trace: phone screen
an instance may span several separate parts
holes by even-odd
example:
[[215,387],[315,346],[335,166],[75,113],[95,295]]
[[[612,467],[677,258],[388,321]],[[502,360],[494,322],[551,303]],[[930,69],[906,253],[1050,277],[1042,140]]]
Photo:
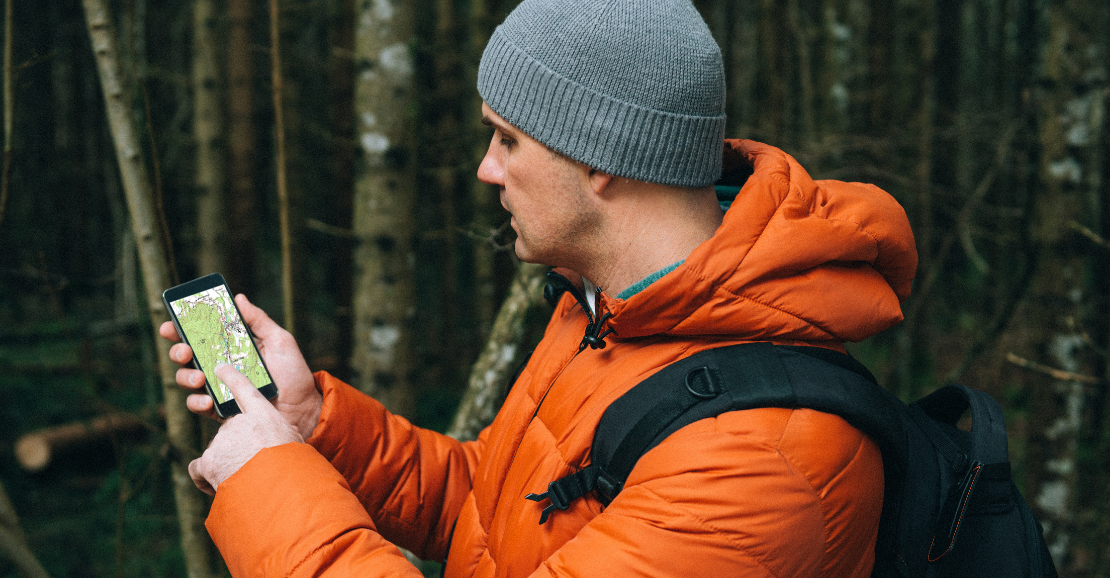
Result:
[[172,313],[183,339],[192,348],[196,367],[204,372],[210,394],[214,397],[220,415],[224,416],[239,412],[229,388],[215,375],[214,369],[217,363],[224,362],[234,366],[269,398],[276,394],[276,388],[225,283],[220,275],[212,274],[168,290],[164,294],[164,298]]

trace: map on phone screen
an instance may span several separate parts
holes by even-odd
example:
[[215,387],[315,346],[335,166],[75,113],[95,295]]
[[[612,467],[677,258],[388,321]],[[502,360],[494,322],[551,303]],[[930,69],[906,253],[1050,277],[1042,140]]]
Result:
[[257,387],[268,385],[272,381],[225,286],[219,286],[172,302],[171,306],[195,356],[198,367],[202,368],[219,404],[234,398],[231,392],[215,375],[214,368],[219,361],[233,365]]

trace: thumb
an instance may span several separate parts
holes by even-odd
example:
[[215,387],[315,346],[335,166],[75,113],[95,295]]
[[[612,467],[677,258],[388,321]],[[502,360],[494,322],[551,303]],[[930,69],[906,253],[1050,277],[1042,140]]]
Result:
[[254,335],[263,340],[267,340],[283,329],[274,321],[260,308],[251,303],[244,294],[240,294],[235,297],[236,304],[244,320]]
[[245,414],[249,411],[259,411],[262,406],[273,409],[271,404],[256,388],[250,380],[233,366],[224,362],[220,362],[215,366],[214,370],[218,378],[228,387],[241,411]]

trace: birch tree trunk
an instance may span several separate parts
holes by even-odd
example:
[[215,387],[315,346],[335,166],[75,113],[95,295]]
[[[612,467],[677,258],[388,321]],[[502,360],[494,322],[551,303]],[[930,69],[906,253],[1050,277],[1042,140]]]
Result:
[[214,0],[194,0],[193,10],[192,65],[193,104],[193,131],[196,149],[195,158],[195,181],[197,198],[198,274],[225,272],[226,238],[225,177],[225,150],[222,145],[225,129],[222,113],[221,87],[218,54],[217,13]]
[[[1089,263],[1068,237],[1071,222],[1085,223],[1099,211],[1097,191],[1105,150],[1100,150],[1098,139],[1105,122],[1105,89],[1089,82],[1090,78],[1107,78],[1106,61],[1098,56],[1106,50],[1106,30],[1096,35],[1089,20],[1090,7],[1077,0],[1059,2],[1044,11],[1047,40],[1040,53],[1044,60],[1038,63],[1039,79],[1033,94],[1039,125],[1040,166],[1033,236],[1041,248],[1040,266],[1030,293],[1029,328],[1033,341],[1028,347],[1048,352],[1047,364],[1079,375],[1094,373],[1081,331],[1069,318],[1083,322],[1082,300],[1087,298]],[[1028,460],[1032,481],[1027,487],[1045,530],[1049,548],[1062,574],[1076,565],[1076,537],[1082,518],[1076,510],[1088,510],[1078,494],[1080,435],[1091,392],[1078,380],[1053,380],[1049,386],[1033,390],[1030,422],[1032,437]]]
[[352,308],[354,342],[351,363],[354,384],[362,391],[374,396],[396,414],[411,415],[414,402],[411,380],[413,366],[411,321],[414,305],[413,203],[416,194],[411,163],[413,126],[409,113],[413,87],[413,65],[409,45],[413,32],[411,1],[379,0],[357,5],[355,40],[356,77],[355,98],[358,149],[361,155],[356,168],[353,229],[356,234],[354,286]]
[[822,0],[822,10],[825,44],[823,54],[823,64],[819,91],[823,104],[820,124],[824,134],[834,136],[833,142],[841,142],[849,129],[850,96],[850,87],[852,83],[852,40],[854,32],[847,18],[848,10],[841,7],[839,0]]
[[[116,37],[106,0],[82,0],[92,47],[97,63],[107,116],[116,151],[119,170],[136,240],[152,328],[155,335],[160,324],[168,319],[160,294],[170,283],[165,250],[162,246],[154,207],[152,188],[142,156],[139,138],[128,103],[124,99],[124,83],[121,72]],[[171,463],[172,480],[187,571],[190,578],[205,578],[212,575],[207,536],[203,526],[205,506],[202,493],[197,490],[181,460],[175,458]],[[185,396],[175,383],[175,368],[168,358],[169,341],[156,338],[166,417],[168,439],[173,447],[187,455],[195,452],[196,439],[193,415],[185,408]]]

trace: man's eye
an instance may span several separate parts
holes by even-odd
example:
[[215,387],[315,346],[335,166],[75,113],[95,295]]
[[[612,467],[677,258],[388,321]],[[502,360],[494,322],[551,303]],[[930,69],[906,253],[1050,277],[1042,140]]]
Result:
[[500,144],[503,146],[510,149],[514,141],[512,139],[506,138],[504,138],[504,137],[500,139]]

